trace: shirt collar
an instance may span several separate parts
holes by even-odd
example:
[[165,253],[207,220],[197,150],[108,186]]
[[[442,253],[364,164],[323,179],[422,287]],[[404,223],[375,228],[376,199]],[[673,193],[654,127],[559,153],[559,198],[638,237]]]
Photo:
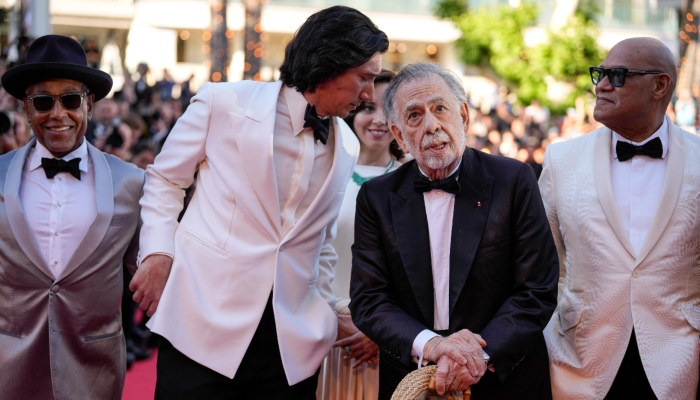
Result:
[[669,134],[668,123],[665,117],[662,124],[657,131],[648,138],[642,142],[634,142],[624,138],[616,132],[612,131],[612,139],[611,154],[613,159],[617,159],[616,146],[618,141],[626,142],[637,146],[642,145],[648,142],[657,137],[659,137],[663,147],[662,154],[662,159],[664,159],[667,153],[668,147],[668,138]]
[[[455,179],[458,179],[458,172],[461,165],[461,158],[460,156],[460,161],[457,165],[450,173],[447,178],[451,177],[451,176],[455,175]],[[430,179],[426,173],[418,166],[418,168],[421,174],[427,178]]]
[[[67,161],[71,160],[75,158],[80,158],[79,169],[83,172],[88,173],[88,155],[87,142],[84,138],[82,143],[78,148],[61,158],[60,159]],[[31,171],[41,167],[41,158],[57,158],[53,155],[37,140],[35,148],[31,158],[29,166]]]
[[295,88],[283,85],[282,94],[285,98],[286,103],[289,111],[292,124],[292,128],[295,136],[296,136],[303,131],[305,122],[304,118],[306,107],[308,103],[302,93],[298,92]]

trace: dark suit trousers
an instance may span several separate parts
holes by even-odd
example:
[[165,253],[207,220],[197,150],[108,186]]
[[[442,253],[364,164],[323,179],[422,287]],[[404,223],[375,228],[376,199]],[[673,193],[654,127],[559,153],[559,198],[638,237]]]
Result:
[[657,398],[651,387],[643,367],[637,344],[635,332],[633,330],[626,352],[619,370],[614,380],[611,388],[605,398],[605,400],[624,400],[628,399],[643,400],[656,400]]
[[293,386],[288,385],[282,363],[277,338],[274,316],[270,297],[259,325],[233,379],[220,374],[192,360],[173,347],[171,343],[163,338],[159,347],[157,369],[156,400],[228,400],[262,398],[281,400],[315,400],[315,394],[319,373]]

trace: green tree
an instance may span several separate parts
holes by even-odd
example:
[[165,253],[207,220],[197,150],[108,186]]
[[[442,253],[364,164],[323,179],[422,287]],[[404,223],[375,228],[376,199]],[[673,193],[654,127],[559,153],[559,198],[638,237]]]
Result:
[[[548,29],[546,42],[533,47],[525,47],[523,31],[536,25],[539,9],[534,3],[524,3],[517,7],[503,6],[496,8],[482,8],[467,11],[463,0],[441,0],[436,5],[435,11],[438,16],[451,19],[463,34],[456,44],[463,62],[491,71],[518,96],[519,100],[526,105],[535,97],[555,110],[562,110],[573,105],[574,98],[590,90],[591,85],[587,67],[593,65],[598,65],[604,56],[596,41],[598,34],[596,25],[592,18],[591,1],[581,1],[577,11],[567,22],[564,27],[555,31]],[[568,99],[560,104],[552,104],[546,97],[547,89],[546,76],[570,84],[573,90]]]

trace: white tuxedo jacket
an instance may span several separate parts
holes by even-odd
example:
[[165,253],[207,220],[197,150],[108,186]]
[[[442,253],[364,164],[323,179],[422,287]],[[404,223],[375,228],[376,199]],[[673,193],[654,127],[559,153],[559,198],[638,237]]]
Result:
[[699,365],[698,348],[700,327],[700,138],[680,129],[669,120],[669,145],[665,179],[658,209],[639,254],[635,254],[618,214],[611,182],[611,130],[604,127],[574,140],[549,146],[546,153],[540,187],[560,258],[559,305],[544,332],[548,347],[554,399],[603,399],[610,388],[621,363],[634,328],[643,365],[652,388],[659,399],[696,399]]
[[[150,322],[151,329],[166,338],[180,351],[195,361],[230,378],[234,376],[257,327],[271,291],[282,361],[290,386],[314,375],[336,337],[337,321],[334,312],[334,296],[330,287],[336,255],[331,245],[333,239],[332,228],[336,221],[346,185],[357,159],[360,144],[354,134],[340,118],[333,118],[333,129],[336,136],[332,167],[320,191],[308,209],[286,235],[282,235],[282,220],[273,165],[273,135],[277,100],[282,84],[245,81],[236,83],[204,84],[172,131],[161,152],[147,171],[144,195],[141,200],[143,225],[140,238],[140,257],[155,253],[166,253],[174,256],[172,269],[157,311]],[[180,224],[175,220],[182,208],[184,191],[192,182],[196,170],[198,174],[196,191]]]

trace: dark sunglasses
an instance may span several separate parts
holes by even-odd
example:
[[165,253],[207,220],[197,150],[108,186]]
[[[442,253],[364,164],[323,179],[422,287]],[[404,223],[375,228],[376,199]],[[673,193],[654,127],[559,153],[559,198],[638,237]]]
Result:
[[60,103],[65,110],[76,110],[81,107],[83,98],[88,94],[83,92],[84,93],[71,93],[59,95],[40,95],[30,96],[26,98],[32,103],[34,109],[39,112],[49,112],[54,106],[55,99],[58,98]]
[[619,87],[623,86],[625,82],[625,78],[628,73],[641,75],[652,74],[661,74],[664,72],[654,71],[629,69],[622,67],[607,68],[597,67],[589,67],[592,83],[596,85],[607,75],[610,83],[614,87]]

